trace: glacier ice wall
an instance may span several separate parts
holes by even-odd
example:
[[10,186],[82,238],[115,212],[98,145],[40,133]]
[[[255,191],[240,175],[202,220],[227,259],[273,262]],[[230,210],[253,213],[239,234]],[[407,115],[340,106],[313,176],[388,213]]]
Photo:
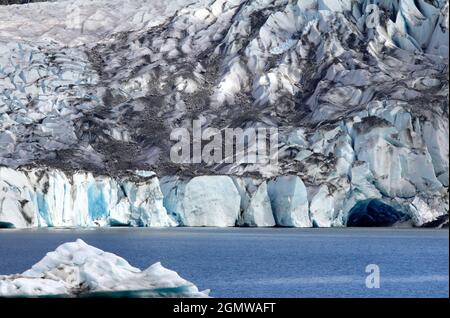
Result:
[[253,227],[257,226],[262,227],[270,227],[276,225],[271,203],[268,193],[267,181],[263,180],[257,180],[250,178],[240,178],[234,177],[233,179],[241,197],[240,204],[240,216],[237,221],[237,225]]
[[94,297],[99,295],[114,297],[119,295],[130,297],[208,297],[209,291],[201,291],[192,283],[182,278],[175,272],[165,268],[160,263],[156,263],[145,270],[141,270],[132,266],[124,259],[114,254],[103,251],[87,244],[79,239],[76,241],[63,244],[54,251],[50,252],[41,260],[24,273],[11,275],[0,275],[0,297],[70,297],[89,296]]
[[[147,226],[151,227],[180,226],[207,226],[220,227],[241,226],[324,227],[353,225],[357,223],[348,219],[352,217],[352,211],[365,202],[376,201],[378,206],[387,207],[405,215],[397,221],[408,221],[415,226],[421,226],[434,221],[448,214],[448,191],[443,186],[413,195],[406,193],[404,197],[397,195],[383,195],[378,188],[367,163],[357,163],[352,170],[357,176],[342,188],[326,183],[320,186],[306,186],[298,175],[288,175],[265,179],[246,178],[223,176],[201,176],[186,178],[175,176],[158,179],[153,173],[145,177],[134,175],[118,178],[99,176],[84,172],[68,173],[58,170],[45,168],[13,169],[0,166],[0,228],[126,226]],[[369,212],[376,213],[376,207]]]
[[[288,131],[301,127],[306,135],[313,134],[318,127],[328,125],[331,131],[342,121],[350,120],[362,112],[367,116],[386,117],[389,111],[401,106],[413,122],[418,118],[423,122],[426,135],[447,128],[448,122],[434,120],[448,114],[448,1],[378,1],[379,22],[370,27],[373,1],[344,1],[326,0],[298,1],[276,0],[251,1],[235,0],[196,1],[178,0],[169,2],[136,0],[132,2],[71,0],[55,3],[36,3],[24,6],[0,6],[0,164],[15,167],[37,162],[62,168],[117,171],[130,168],[157,171],[159,175],[173,175],[177,168],[169,160],[169,132],[176,127],[189,127],[192,119],[200,116],[204,125],[220,129],[227,127],[274,127]],[[428,145],[436,171],[445,183],[448,164],[447,147],[437,148],[448,141],[444,139]],[[201,167],[214,174],[242,174],[272,170],[234,164],[224,166]],[[378,103],[377,113],[367,114],[369,106]],[[281,161],[283,171],[292,161]],[[192,167],[189,172],[199,171],[198,167]]]
[[163,196],[159,186],[158,178],[154,176],[136,180],[112,178],[105,176],[94,176],[90,173],[82,172],[67,174],[60,170],[50,170],[43,168],[39,168],[15,170],[0,166],[0,227],[14,227],[18,228],[35,227],[56,227],[123,226],[173,226],[177,224],[168,215],[163,205]]
[[168,211],[182,224],[186,226],[217,226],[221,227],[234,226],[239,215],[241,199],[237,189],[234,184],[231,178],[227,176],[199,176],[187,181],[176,178],[162,178],[161,182],[164,193],[164,204]]
[[[272,0],[250,1],[239,0],[161,1],[99,1],[70,0],[54,3],[36,3],[24,6],[0,6],[0,164],[2,168],[0,196],[0,221],[3,227],[118,225],[153,226],[179,225],[248,226],[345,226],[352,208],[374,199],[407,215],[413,225],[426,225],[448,215],[449,152],[448,91],[448,65],[449,5],[447,0],[425,1],[312,0],[304,1]],[[206,126],[222,129],[229,127],[279,128],[278,167],[233,163],[214,165],[176,165],[169,160],[170,133],[173,128],[188,127],[196,117]],[[144,173],[129,180],[122,175],[127,171],[154,171],[161,180],[161,185]]]

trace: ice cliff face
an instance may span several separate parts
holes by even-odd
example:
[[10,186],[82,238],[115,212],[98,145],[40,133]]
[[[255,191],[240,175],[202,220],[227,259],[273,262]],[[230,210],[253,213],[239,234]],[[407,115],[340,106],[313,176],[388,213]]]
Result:
[[115,179],[104,176],[94,176],[90,173],[82,172],[67,174],[60,170],[51,169],[49,170],[36,168],[27,170],[15,170],[8,168],[0,167],[0,227],[41,227],[106,226],[172,226],[177,224],[168,215],[163,205],[163,196],[156,176]]
[[120,257],[103,251],[87,244],[81,240],[63,244],[54,251],[49,253],[30,269],[21,274],[5,276],[0,276],[0,297],[15,297],[19,296],[26,297],[53,296],[66,297],[111,295],[116,295],[132,297],[208,297],[209,291],[200,292],[196,286],[180,277],[176,272],[164,268],[160,263],[156,263],[143,271],[130,265],[127,261]]
[[[448,1],[259,0],[143,1],[70,1],[19,6],[0,6],[0,166],[0,224],[18,227],[116,225],[154,226],[184,225],[195,226],[336,226],[372,224],[392,224],[405,220],[417,226],[448,218],[449,145],[448,100]],[[235,163],[215,165],[199,164],[185,165],[172,163],[169,157],[171,129],[190,126],[192,119],[200,118],[204,127],[262,127],[279,129],[278,168]],[[139,171],[155,171],[157,177],[135,175]]]

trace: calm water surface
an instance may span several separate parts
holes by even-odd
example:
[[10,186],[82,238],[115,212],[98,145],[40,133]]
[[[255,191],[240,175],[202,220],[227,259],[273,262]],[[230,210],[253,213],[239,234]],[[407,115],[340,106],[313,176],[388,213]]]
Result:
[[[158,260],[167,268],[177,271],[180,275],[196,284],[201,289],[212,289],[211,296],[218,297],[449,297],[449,230],[413,229],[286,229],[276,228],[266,229],[232,228],[227,229],[205,228],[141,229],[118,228],[112,229],[78,230],[69,229],[9,230],[0,230],[0,274],[9,274],[21,272],[29,268],[47,253],[63,243],[80,238],[89,244],[124,257],[134,266],[144,269]],[[381,274],[381,289],[368,289],[365,284],[366,276],[365,268],[368,264],[378,264]]]

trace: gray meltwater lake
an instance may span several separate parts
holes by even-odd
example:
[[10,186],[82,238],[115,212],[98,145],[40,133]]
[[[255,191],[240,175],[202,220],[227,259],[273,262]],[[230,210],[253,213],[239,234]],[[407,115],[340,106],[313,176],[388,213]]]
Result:
[[[88,230],[66,229],[0,230],[0,274],[11,274],[25,271],[60,244],[80,238],[89,244],[124,257],[131,265],[144,269],[158,260],[167,268],[177,271],[182,277],[191,281],[201,289],[211,289],[212,297],[449,297],[449,230],[376,228],[366,229],[355,228],[339,229],[250,228],[168,228],[164,229],[142,228],[113,228]],[[368,264],[377,264],[380,269],[381,284],[379,289],[368,289],[365,283],[367,274],[365,270]]]

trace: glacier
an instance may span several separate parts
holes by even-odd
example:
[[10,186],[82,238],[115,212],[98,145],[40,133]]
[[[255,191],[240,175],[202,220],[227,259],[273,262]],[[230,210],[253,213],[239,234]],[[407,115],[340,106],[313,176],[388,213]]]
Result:
[[151,226],[155,227],[172,226],[177,224],[168,214],[163,205],[163,195],[160,189],[158,178],[154,176],[144,177],[130,175],[121,179],[116,179],[106,176],[93,176],[92,173],[80,172],[69,174],[59,170],[39,168],[16,170],[0,166],[0,227],[14,227],[18,228],[35,227],[74,227],[111,226]]
[[276,225],[271,203],[268,193],[267,182],[250,178],[243,179],[234,177],[233,181],[234,181],[240,196],[240,216],[237,221],[237,226],[260,227],[271,227]]
[[131,297],[208,297],[209,291],[199,291],[195,285],[183,279],[175,272],[165,268],[159,262],[142,271],[130,265],[126,260],[114,254],[106,252],[87,244],[79,239],[74,242],[70,242],[60,245],[55,251],[50,252],[30,269],[20,274],[8,275],[0,275],[0,297],[93,297],[117,295]]
[[[293,0],[203,0],[145,1],[67,0],[0,7],[0,228],[127,226],[245,226],[336,227],[362,224],[355,221],[359,213],[387,215],[387,224],[421,226],[448,223],[449,199],[448,45],[449,27],[449,1]],[[170,130],[188,126],[197,117],[205,127],[279,128],[278,166],[234,163],[184,165],[170,162]]]
[[229,227],[238,226],[263,227],[279,226],[284,227],[340,227],[358,223],[349,221],[356,207],[370,201],[379,202],[374,206],[385,206],[397,211],[404,216],[396,221],[404,220],[415,226],[421,226],[446,216],[449,210],[442,202],[448,203],[448,195],[442,186],[428,195],[417,195],[405,198],[384,196],[374,183],[375,178],[365,162],[352,170],[357,175],[347,189],[336,189],[332,185],[322,186],[318,189],[308,188],[297,175],[280,176],[269,179],[246,178],[223,176],[199,176],[185,179],[175,176],[158,178],[154,173],[132,172],[119,178],[83,172],[70,173],[46,168],[13,169],[0,166],[0,228],[61,227],[135,226],[146,227],[193,226]]
[[272,204],[273,210],[277,225],[283,226],[302,227],[309,227],[312,225],[309,217],[309,211],[306,188],[301,179],[297,176],[282,176],[270,181],[268,185],[268,194]]
[[214,226],[221,227],[234,226],[236,222],[240,209],[240,203],[241,199],[237,190],[231,178],[227,176],[199,176],[187,181],[181,180],[176,180],[179,178],[172,178],[162,179],[162,190],[164,194],[164,204],[170,213],[185,226]]

